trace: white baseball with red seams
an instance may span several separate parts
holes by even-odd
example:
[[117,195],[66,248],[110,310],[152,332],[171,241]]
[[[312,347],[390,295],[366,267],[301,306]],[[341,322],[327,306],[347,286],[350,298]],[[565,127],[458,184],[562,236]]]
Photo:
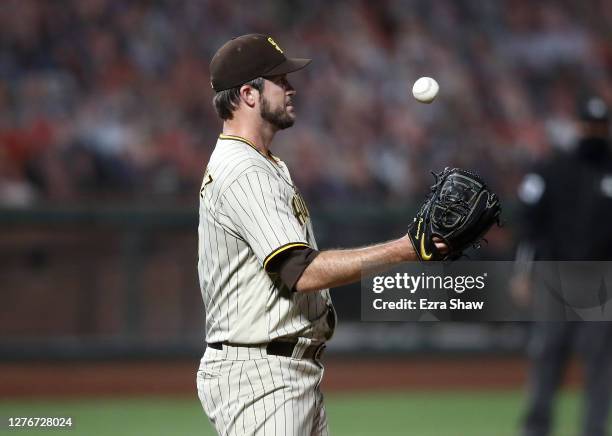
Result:
[[439,91],[439,86],[436,80],[430,77],[421,77],[415,82],[413,86],[412,91],[414,98],[420,102],[425,103],[431,103],[436,97]]

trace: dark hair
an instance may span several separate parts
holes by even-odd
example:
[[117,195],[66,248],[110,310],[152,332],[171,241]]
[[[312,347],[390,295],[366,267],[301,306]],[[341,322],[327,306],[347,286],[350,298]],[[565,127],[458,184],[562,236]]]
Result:
[[241,86],[248,85],[261,92],[263,90],[265,82],[263,78],[259,77],[255,79],[233,88],[217,92],[213,99],[213,104],[219,117],[224,120],[232,119],[233,115],[233,111],[237,108],[240,98],[240,90]]

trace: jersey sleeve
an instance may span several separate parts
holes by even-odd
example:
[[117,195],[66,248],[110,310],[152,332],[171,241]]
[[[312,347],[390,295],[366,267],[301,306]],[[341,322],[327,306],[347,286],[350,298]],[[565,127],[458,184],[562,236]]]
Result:
[[222,196],[222,210],[233,223],[241,237],[248,243],[263,267],[267,270],[273,259],[288,250],[300,247],[310,247],[299,222],[293,212],[290,199],[283,195],[275,177],[264,171],[257,171],[240,175],[225,191]]

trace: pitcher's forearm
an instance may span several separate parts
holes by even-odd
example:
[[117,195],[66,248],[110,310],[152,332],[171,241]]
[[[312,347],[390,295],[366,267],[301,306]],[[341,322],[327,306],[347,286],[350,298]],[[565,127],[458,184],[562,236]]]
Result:
[[310,264],[304,271],[297,283],[295,289],[301,292],[315,291],[331,287],[341,286],[359,281],[362,275],[363,265],[376,265],[385,270],[405,261],[418,260],[408,236],[404,237],[393,241],[366,247],[354,249],[330,250],[322,251]]

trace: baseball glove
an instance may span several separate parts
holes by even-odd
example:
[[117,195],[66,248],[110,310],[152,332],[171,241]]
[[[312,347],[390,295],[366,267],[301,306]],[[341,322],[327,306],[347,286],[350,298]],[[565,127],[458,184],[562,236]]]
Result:
[[[421,208],[409,229],[409,236],[419,259],[424,261],[435,260],[455,260],[462,256],[464,250],[472,246],[477,247],[485,234],[494,223],[499,224],[499,218],[501,211],[501,206],[497,195],[493,193],[479,176],[469,171],[457,168],[447,168],[439,174],[433,173],[435,181],[431,188],[431,193]],[[438,238],[448,245],[449,251],[443,255],[437,248],[432,238]]]

